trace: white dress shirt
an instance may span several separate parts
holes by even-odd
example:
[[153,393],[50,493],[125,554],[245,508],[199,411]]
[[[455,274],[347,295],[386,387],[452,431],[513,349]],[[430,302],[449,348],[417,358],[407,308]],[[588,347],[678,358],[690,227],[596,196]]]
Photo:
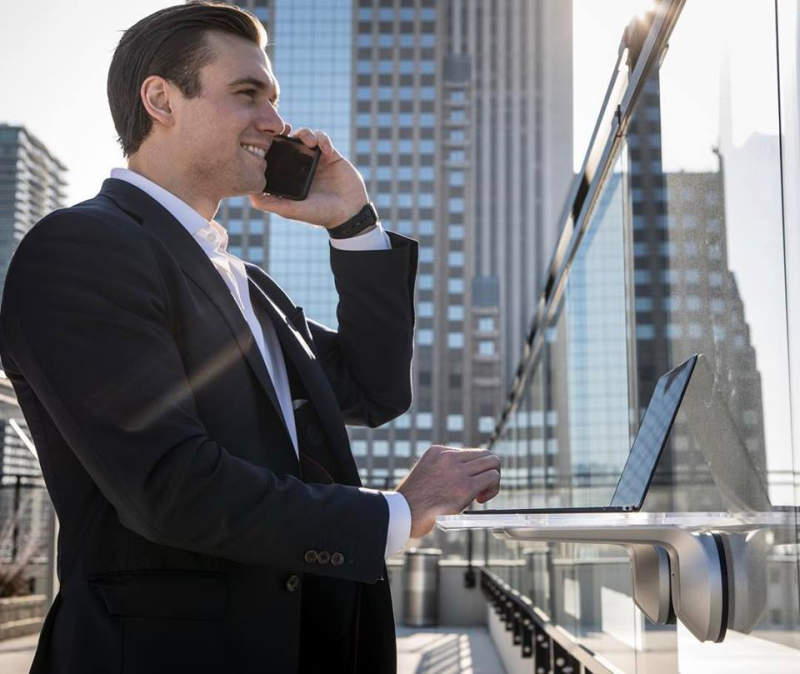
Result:
[[[206,254],[228,287],[234,300],[242,313],[252,333],[270,376],[295,453],[299,453],[293,407],[286,368],[280,343],[271,321],[259,322],[254,312],[250,297],[248,279],[243,261],[227,251],[228,235],[226,230],[213,220],[208,221],[189,205],[162,187],[142,175],[128,169],[116,168],[111,170],[111,177],[128,182],[146,193],[164,207],[190,234]],[[410,509],[404,495],[394,491],[382,491],[389,508],[389,520],[385,553],[386,557],[399,551],[404,547],[410,535],[411,521]],[[377,227],[364,234],[346,239],[337,240],[331,239],[330,244],[337,248],[350,251],[388,249],[391,245],[387,234],[379,223]]]

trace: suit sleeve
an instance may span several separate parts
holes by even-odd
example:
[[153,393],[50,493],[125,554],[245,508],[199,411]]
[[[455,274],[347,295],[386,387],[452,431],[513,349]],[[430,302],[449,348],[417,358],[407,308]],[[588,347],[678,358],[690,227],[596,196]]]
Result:
[[[210,437],[199,417],[176,343],[165,266],[152,242],[140,231],[61,211],[38,224],[22,242],[9,268],[0,315],[0,352],[6,365],[32,392],[105,498],[114,506],[123,525],[157,543],[243,562],[302,569],[304,552],[309,549],[338,550],[345,556],[343,565],[325,567],[328,575],[369,582],[381,578],[388,516],[386,501],[381,494],[342,485],[308,485],[291,476],[281,476],[234,456]],[[359,522],[359,527],[342,527],[341,522]]]
[[388,233],[392,247],[386,250],[346,251],[331,247],[331,265],[339,298],[337,310],[338,333],[312,321],[309,322],[319,358],[331,383],[348,424],[378,426],[405,412],[411,404],[411,362],[413,351],[414,317],[414,288],[417,266],[417,242],[393,233]]

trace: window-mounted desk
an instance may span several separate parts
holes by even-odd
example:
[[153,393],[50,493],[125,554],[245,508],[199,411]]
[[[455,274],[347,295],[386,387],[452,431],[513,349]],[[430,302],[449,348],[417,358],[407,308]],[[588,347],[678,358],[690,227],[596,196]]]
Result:
[[631,559],[634,601],[654,623],[669,623],[675,614],[700,641],[722,641],[728,628],[748,634],[762,617],[766,600],[766,579],[765,562],[769,532],[795,526],[797,514],[793,511],[737,513],[705,512],[675,513],[643,513],[467,514],[437,518],[437,525],[444,531],[485,529],[500,538],[522,541],[548,541],[613,544],[625,547]]

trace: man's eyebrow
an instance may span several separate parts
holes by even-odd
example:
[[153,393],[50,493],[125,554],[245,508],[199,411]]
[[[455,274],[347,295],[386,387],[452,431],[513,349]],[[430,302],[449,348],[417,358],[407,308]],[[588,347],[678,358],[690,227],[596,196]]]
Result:
[[[241,77],[227,84],[229,88],[234,88],[243,85],[250,85],[260,91],[266,91],[270,86],[264,81],[253,77]],[[273,102],[277,102],[279,98],[279,91],[277,87],[273,87],[274,93],[271,99]]]

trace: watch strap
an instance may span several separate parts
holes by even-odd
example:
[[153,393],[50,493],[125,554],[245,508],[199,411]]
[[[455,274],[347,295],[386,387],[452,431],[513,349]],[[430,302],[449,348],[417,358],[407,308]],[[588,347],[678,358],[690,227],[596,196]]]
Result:
[[341,239],[353,237],[376,225],[378,221],[378,214],[373,204],[369,201],[357,214],[343,223],[327,230],[330,237],[334,239]]

